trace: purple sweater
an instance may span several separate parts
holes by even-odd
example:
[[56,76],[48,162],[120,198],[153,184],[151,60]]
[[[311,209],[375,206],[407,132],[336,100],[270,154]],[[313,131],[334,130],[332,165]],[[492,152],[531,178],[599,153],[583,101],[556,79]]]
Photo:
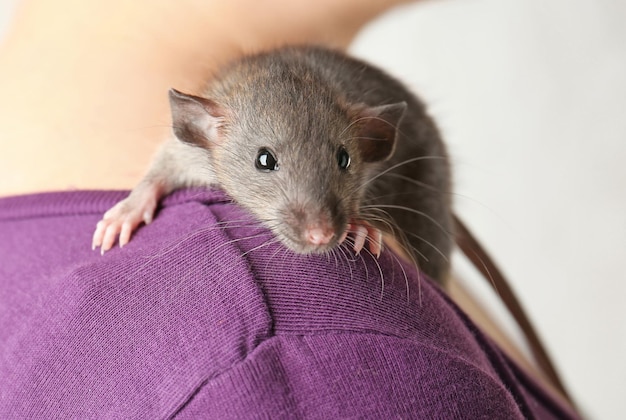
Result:
[[385,252],[378,261],[367,255],[297,256],[286,250],[219,191],[185,190],[170,195],[152,225],[140,229],[124,249],[115,248],[103,256],[90,249],[91,234],[103,211],[125,196],[126,192],[81,192],[49,193],[0,199],[0,419],[123,418],[237,419],[242,418],[410,418],[467,419],[569,418],[575,415],[555,401],[496,348],[436,285]]

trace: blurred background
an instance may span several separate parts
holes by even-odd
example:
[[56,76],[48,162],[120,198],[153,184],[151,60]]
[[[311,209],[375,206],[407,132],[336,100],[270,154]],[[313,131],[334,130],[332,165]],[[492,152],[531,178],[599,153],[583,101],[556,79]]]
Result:
[[[622,419],[626,410],[626,279],[621,263],[626,259],[626,2],[618,0],[428,0],[394,10],[369,26],[355,41],[351,52],[384,68],[406,83],[426,101],[448,144],[455,172],[455,208],[504,270],[547,345],[567,385],[586,415],[593,419]],[[454,273],[521,344],[519,332],[495,296],[462,256],[455,254]],[[0,38],[10,20],[16,0],[0,0]]]
[[[610,0],[431,0],[398,9],[371,25],[353,45],[353,52],[391,71],[424,98],[444,133],[455,168],[455,205],[458,212],[504,270],[547,345],[569,389],[591,419],[624,419],[626,408],[626,281],[623,264],[626,259],[626,1]],[[515,335],[516,329],[482,279],[478,278],[464,259],[457,254],[454,261],[455,272]]]

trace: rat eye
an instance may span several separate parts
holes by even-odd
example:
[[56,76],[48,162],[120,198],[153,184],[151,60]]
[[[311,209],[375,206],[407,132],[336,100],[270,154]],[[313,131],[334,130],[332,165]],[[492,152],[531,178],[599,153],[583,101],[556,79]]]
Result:
[[351,160],[349,155],[345,148],[341,147],[337,153],[337,160],[339,168],[344,171],[350,166]]
[[255,166],[258,170],[267,172],[270,171],[278,170],[278,166],[277,161],[274,155],[266,148],[262,148],[258,151],[255,162]]

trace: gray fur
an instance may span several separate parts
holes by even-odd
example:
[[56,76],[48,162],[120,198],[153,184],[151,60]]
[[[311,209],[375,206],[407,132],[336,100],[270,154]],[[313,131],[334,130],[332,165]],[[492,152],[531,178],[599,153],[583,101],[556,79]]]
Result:
[[[422,270],[435,279],[443,281],[447,273],[451,241],[450,171],[446,151],[435,126],[421,102],[397,81],[376,68],[337,52],[311,47],[290,47],[247,57],[224,69],[201,95],[209,100],[204,110],[208,116],[207,121],[194,119],[194,131],[205,124],[210,134],[200,142],[195,134],[185,138],[185,121],[175,100],[172,101],[175,131],[179,134],[179,140],[171,140],[163,147],[144,182],[163,182],[166,193],[186,185],[217,185],[269,227],[290,248],[301,253],[322,252],[335,246],[350,219],[365,219],[375,226],[392,234],[407,246]],[[312,247],[299,241],[303,227],[317,220],[332,227],[337,239],[324,246]],[[255,158],[261,146],[270,149],[278,159],[279,170],[262,173],[254,167]],[[400,125],[384,132],[386,121],[359,119],[370,112],[376,112],[390,112],[389,120]],[[336,154],[342,145],[351,157],[350,167],[345,172],[338,168]],[[394,227],[391,233],[388,225],[377,220],[379,216],[391,217]],[[375,138],[382,129],[381,138],[363,140],[364,132],[371,133],[373,126]],[[204,99],[190,96],[192,108],[195,101],[200,107]],[[395,165],[400,165],[385,175],[375,177]],[[401,165],[405,161],[420,157],[425,158]]]

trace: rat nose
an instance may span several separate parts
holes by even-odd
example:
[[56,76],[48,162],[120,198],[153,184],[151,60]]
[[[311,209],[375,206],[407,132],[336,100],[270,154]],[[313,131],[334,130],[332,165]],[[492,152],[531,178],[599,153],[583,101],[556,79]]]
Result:
[[331,240],[333,238],[334,234],[331,228],[327,226],[326,227],[322,227],[318,225],[310,226],[304,232],[306,240],[310,243],[314,245],[323,245],[328,244]]

